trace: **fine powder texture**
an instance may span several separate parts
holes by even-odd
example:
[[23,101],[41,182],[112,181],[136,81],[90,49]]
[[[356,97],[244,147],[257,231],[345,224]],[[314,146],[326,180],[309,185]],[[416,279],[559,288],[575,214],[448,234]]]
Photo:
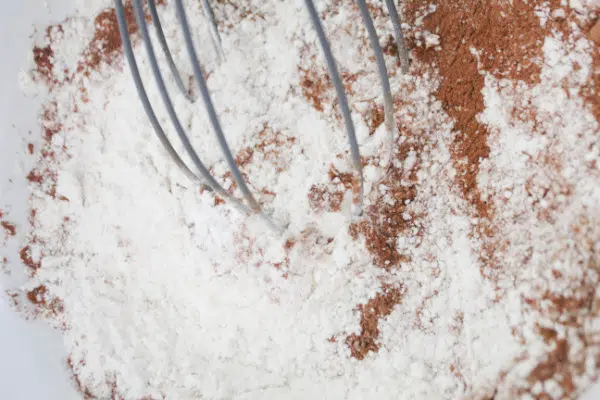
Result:
[[[22,153],[37,160],[27,177],[30,190],[30,229],[18,255],[0,253],[0,260],[20,259],[30,275],[27,284],[8,293],[24,316],[43,318],[63,333],[74,383],[86,399],[455,399],[574,398],[597,380],[600,361],[600,201],[598,82],[600,55],[592,36],[599,6],[592,1],[512,1],[414,0],[397,3],[413,58],[409,74],[401,75],[387,11],[381,1],[368,1],[386,57],[394,99],[397,128],[390,167],[386,161],[390,144],[383,120],[383,99],[372,52],[357,4],[350,0],[316,1],[347,90],[363,158],[366,208],[363,217],[352,216],[353,177],[349,150],[338,102],[303,1],[254,0],[213,2],[226,57],[219,62],[199,1],[185,2],[194,38],[226,137],[253,193],[275,220],[290,224],[282,235],[274,232],[259,218],[244,216],[223,200],[186,179],[159,144],[141,105],[124,59],[112,1],[81,1],[86,12],[39,31],[28,69],[22,73],[23,91],[45,98],[40,115],[41,141],[27,144]],[[173,104],[201,159],[229,192],[241,197],[220,151],[200,98],[191,104],[177,88],[150,23],[149,28]],[[191,166],[161,100],[129,3],[126,12],[139,69],[160,122],[184,160]],[[159,14],[174,58],[192,96],[199,97],[172,2],[159,2]],[[17,227],[0,211],[3,241],[16,240]]]

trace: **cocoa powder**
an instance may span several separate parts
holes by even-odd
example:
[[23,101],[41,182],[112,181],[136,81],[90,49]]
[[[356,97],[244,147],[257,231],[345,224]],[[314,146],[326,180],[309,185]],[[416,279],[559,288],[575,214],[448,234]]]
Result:
[[365,122],[369,129],[369,136],[373,135],[379,126],[384,123],[385,118],[383,105],[370,104],[365,117],[364,118]]
[[[83,396],[85,400],[95,399],[90,390],[82,384],[80,379],[77,374],[74,368],[74,365],[71,357],[70,355],[67,359],[67,364],[72,373],[73,379],[77,388],[77,389]],[[119,398],[115,396],[112,398],[116,399]]]
[[47,84],[51,84],[55,80],[54,73],[54,65],[52,60],[54,55],[51,45],[43,47],[34,47],[33,51],[34,61],[36,65],[36,71],[39,77],[44,80]]
[[46,303],[46,295],[47,291],[46,287],[44,285],[37,287],[28,292],[27,293],[27,297],[30,302],[36,305],[45,305]]
[[300,80],[300,85],[302,89],[302,92],[307,101],[319,112],[323,112],[324,108],[323,104],[326,99],[326,92],[332,88],[331,78],[324,71],[318,72],[314,70],[299,68]]
[[595,21],[590,21],[584,26],[582,28],[584,32],[588,32],[588,37],[595,45],[592,49],[592,74],[587,84],[582,90],[583,98],[589,106],[599,124],[600,124],[600,19],[596,19]]
[[[84,61],[80,62],[77,68],[77,72],[81,73],[85,76],[89,76],[90,72],[98,69],[101,64],[107,64],[111,65],[115,60],[121,56],[122,43],[118,26],[116,11],[114,8],[108,8],[97,15],[94,20],[95,32],[93,37],[83,55]],[[132,35],[138,32],[138,27],[135,21],[135,17],[131,1],[124,4],[125,15],[128,26],[128,33]]]
[[15,236],[16,234],[16,229],[15,225],[6,221],[2,221],[0,224],[2,226],[9,236]]
[[351,334],[346,338],[346,342],[351,352],[352,357],[362,361],[369,352],[377,352],[381,346],[378,342],[379,332],[379,320],[391,314],[395,306],[401,303],[404,291],[403,287],[392,287],[386,286],[380,293],[363,305],[359,305],[357,309],[361,315],[361,319],[360,324],[361,330],[360,334]]
[[28,267],[33,273],[41,267],[41,262],[37,261],[38,262],[34,261],[31,255],[31,247],[30,245],[26,245],[19,251],[20,258],[24,265]]
[[[55,32],[62,33],[64,32],[62,24],[48,26],[46,30],[45,38],[49,44],[42,47],[37,46],[32,49],[33,57],[36,68],[32,78],[43,81],[51,90],[56,85],[60,83],[55,74],[54,55],[53,45],[55,40],[53,35]],[[68,76],[69,72],[65,67],[64,72],[64,76]],[[71,78],[64,78],[67,81]]]
[[[409,204],[415,199],[417,194],[416,187],[417,177],[416,173],[420,167],[419,152],[425,144],[427,137],[419,137],[402,127],[399,134],[411,139],[398,146],[394,157],[401,162],[395,165],[402,165],[409,155],[409,151],[415,151],[417,155],[417,160],[412,169],[408,171],[401,167],[391,166],[385,178],[373,186],[386,188],[385,192],[379,192],[372,205],[365,212],[366,218],[359,222],[351,224],[349,228],[350,235],[356,239],[362,235],[365,239],[367,248],[371,255],[376,266],[387,271],[400,267],[401,263],[410,260],[407,256],[400,254],[396,248],[396,243],[401,234],[413,227],[419,216],[410,214],[410,219],[404,217],[408,214]],[[390,197],[393,202],[386,201],[385,197]]]
[[[484,77],[479,72],[480,68],[498,77],[522,80],[531,84],[539,81],[541,53],[541,43],[547,33],[540,25],[539,17],[535,16],[535,9],[542,2],[517,0],[509,3],[483,0],[437,0],[433,2],[422,0],[406,1],[405,16],[413,24],[420,11],[433,3],[437,10],[423,19],[423,29],[441,36],[441,51],[429,48],[415,47],[414,41],[409,38],[408,42],[418,59],[428,64],[436,65],[442,80],[436,96],[441,102],[445,111],[455,120],[456,139],[453,148],[454,165],[458,172],[458,182],[466,199],[474,206],[479,217],[492,218],[492,205],[481,199],[477,185],[479,162],[488,157],[490,149],[487,143],[488,129],[477,121],[477,115],[484,110],[482,90],[484,86]],[[471,53],[473,47],[480,55]]]

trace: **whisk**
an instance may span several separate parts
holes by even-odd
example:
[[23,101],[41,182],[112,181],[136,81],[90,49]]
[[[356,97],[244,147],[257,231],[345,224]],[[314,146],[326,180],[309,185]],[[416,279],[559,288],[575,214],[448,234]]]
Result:
[[[247,214],[260,214],[274,229],[281,230],[264,211],[251,192],[246,183],[229,147],[212,100],[193,41],[185,9],[182,0],[175,0],[176,13],[183,35],[197,85],[212,127],[234,180],[242,193],[245,203],[230,194],[216,181],[199,157],[182,125],[165,84],[164,79],[156,58],[154,47],[150,37],[142,0],[132,0],[135,18],[163,104],[187,154],[190,158],[197,173],[193,171],[181,158],[166,135],[154,112],[141,78],[129,36],[129,29],[122,0],[115,0],[115,8],[123,47],[140,100],[158,138],[172,159],[188,178],[209,190],[213,190],[240,210]],[[361,216],[363,207],[364,185],[360,152],[346,92],[326,34],[314,4],[313,0],[305,0],[305,5],[320,43],[336,93],[343,118],[351,152],[351,157],[355,178],[359,185],[359,193],[355,195],[355,213]],[[393,145],[395,126],[392,95],[384,57],[366,0],[357,0],[363,22],[366,27],[371,47],[374,53],[383,94],[384,104],[384,124]],[[166,40],[154,0],[147,0],[148,10],[156,32],[156,36],[178,88],[189,101],[193,101],[184,84],[173,58]],[[398,14],[393,0],[385,0],[393,28],[394,36],[403,73],[408,72],[409,60],[408,52],[405,46]],[[212,44],[221,60],[224,56],[219,33],[213,11],[208,0],[201,0],[203,11],[210,26]]]

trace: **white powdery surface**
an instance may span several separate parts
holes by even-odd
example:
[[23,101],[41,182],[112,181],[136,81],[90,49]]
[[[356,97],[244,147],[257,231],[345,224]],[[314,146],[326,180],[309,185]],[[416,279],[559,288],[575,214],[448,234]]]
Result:
[[[394,165],[402,169],[418,192],[404,218],[415,222],[398,240],[397,249],[409,258],[400,269],[386,271],[374,266],[363,242],[352,239],[347,228],[354,221],[347,200],[339,212],[314,212],[307,197],[312,185],[328,182],[331,163],[342,172],[350,172],[349,150],[331,86],[324,91],[324,112],[318,112],[305,98],[300,87],[300,69],[311,69],[326,77],[324,62],[302,1],[288,2],[253,0],[237,8],[227,4],[215,4],[217,19],[233,21],[221,27],[226,60],[217,64],[200,8],[189,4],[189,16],[223,128],[234,153],[253,146],[254,156],[245,168],[251,188],[279,220],[290,222],[284,235],[273,234],[259,218],[246,218],[228,205],[215,206],[214,197],[188,181],[172,163],[151,130],[124,61],[51,89],[25,80],[26,89],[57,103],[57,121],[63,126],[47,148],[57,151],[55,162],[41,157],[38,166],[57,172],[57,199],[51,199],[39,185],[32,185],[31,208],[37,210],[30,251],[42,264],[23,291],[44,285],[50,298],[60,298],[64,311],[45,315],[62,331],[78,383],[96,398],[137,398],[336,399],[394,398],[450,399],[493,394],[501,372],[509,369],[525,349],[511,329],[528,325],[529,311],[523,311],[522,294],[532,295],[539,287],[511,287],[514,277],[527,283],[546,271],[544,262],[573,263],[577,245],[559,235],[569,235],[569,220],[553,232],[547,225],[507,225],[505,235],[530,234],[529,243],[539,243],[544,249],[534,249],[533,268],[521,271],[515,258],[514,276],[501,277],[502,293],[480,274],[481,242],[472,236],[471,210],[455,186],[449,147],[453,140],[452,123],[432,95],[438,85],[434,74],[416,63],[413,67],[421,76],[392,76],[392,89],[403,105],[395,111],[403,132],[396,144],[419,142],[422,146]],[[382,104],[376,69],[358,11],[351,2],[317,1],[342,71],[357,76],[350,97],[363,156],[382,155],[388,148],[383,124],[371,137],[361,114],[372,104]],[[495,82],[488,81],[484,121],[498,128],[490,161],[482,167],[481,184],[492,194],[510,189],[517,200],[512,174],[536,174],[534,169],[521,170],[513,136],[531,134],[531,127],[507,127],[497,113],[510,105],[515,92],[499,92]],[[232,184],[200,100],[191,105],[178,93],[160,50],[155,48],[182,124],[187,127],[202,160],[225,185]],[[381,349],[360,361],[352,357],[344,338],[360,331],[360,314],[355,307],[375,297],[383,285],[402,286],[405,295],[389,316],[379,321]],[[55,64],[75,70],[80,54],[93,35],[91,19],[81,16],[68,20],[53,44]],[[570,207],[597,208],[598,190],[590,186],[594,176],[580,176],[586,160],[578,152],[564,178],[577,177]],[[178,142],[156,88],[143,46],[136,45],[136,55],[151,101],[169,137]],[[172,5],[160,10],[167,37],[183,75],[189,76],[190,68]],[[567,156],[587,147],[596,124],[587,113],[564,135],[584,135],[575,144],[555,131],[542,139],[560,141]],[[387,189],[378,183],[386,171],[371,164],[365,168],[367,205]],[[277,146],[275,156],[256,150],[265,129],[291,140]],[[553,87],[557,66],[549,66],[538,91],[533,93],[542,114],[548,104],[544,85]],[[508,222],[527,203],[499,202]],[[374,20],[381,38],[392,33],[385,12]],[[563,101],[557,112],[570,114],[583,109],[580,103]],[[552,148],[538,139],[521,145],[532,151]],[[87,0],[84,7],[97,11],[108,2]],[[560,217],[567,219],[581,214],[562,207]],[[552,243],[572,243],[568,250],[552,247]],[[285,247],[288,238],[296,242],[290,250]],[[544,253],[549,248],[561,258]],[[391,56],[387,67],[395,70]]]

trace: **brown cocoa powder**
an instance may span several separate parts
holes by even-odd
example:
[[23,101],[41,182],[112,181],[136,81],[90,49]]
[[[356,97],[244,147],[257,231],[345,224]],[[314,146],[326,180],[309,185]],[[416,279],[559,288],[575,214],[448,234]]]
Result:
[[[42,47],[37,46],[32,49],[33,57],[36,68],[33,75],[33,79],[40,80],[46,84],[51,89],[56,85],[60,83],[55,74],[54,55],[54,51],[52,47],[54,43],[53,33],[56,32],[62,33],[64,32],[62,24],[47,26],[45,37],[49,44]],[[68,76],[69,72],[67,68],[63,71],[65,76]],[[71,78],[67,78],[65,80],[67,81]]]
[[[377,183],[375,187],[383,186],[387,188],[386,192],[377,193],[377,197],[371,206],[365,210],[365,218],[360,222],[351,224],[349,228],[350,235],[356,240],[360,236],[365,238],[367,249],[370,253],[376,266],[387,271],[400,267],[401,263],[409,261],[408,257],[399,253],[396,248],[396,243],[401,234],[414,226],[419,216],[411,214],[410,219],[405,219],[404,215],[409,214],[409,204],[415,200],[417,194],[416,187],[417,177],[416,173],[420,167],[420,159],[419,152],[423,147],[427,139],[423,137],[416,137],[414,133],[409,131],[402,127],[400,134],[412,140],[405,142],[397,147],[396,158],[403,163],[396,164],[401,166],[412,150],[417,152],[417,159],[412,170],[406,171],[402,168],[392,166],[384,179]],[[390,196],[394,203],[386,201],[385,196]]]
[[1,221],[0,224],[4,229],[9,236],[15,236],[16,234],[16,227],[14,224],[10,223],[7,221]]
[[44,179],[42,175],[43,174],[41,174],[35,170],[33,170],[29,172],[29,173],[26,177],[26,178],[29,182],[34,183],[42,184]]
[[[584,100],[586,101],[599,124],[600,124],[600,44],[597,44],[592,51],[592,71],[591,78],[582,90]],[[595,32],[590,31],[591,38],[596,41],[597,35],[600,35],[600,18],[591,29],[595,29]]]
[[[78,390],[83,396],[85,400],[97,399],[92,395],[91,391],[81,383],[81,381],[79,377],[75,371],[71,355],[67,359],[67,364],[72,373],[73,379]],[[116,399],[118,397],[112,397]],[[80,363],[83,364],[83,362]]]
[[[97,15],[94,20],[95,32],[93,37],[87,48],[83,54],[83,61],[79,63],[76,71],[88,77],[92,70],[97,70],[103,64],[112,65],[116,60],[121,58],[122,43],[118,26],[116,11],[114,8],[108,8]],[[138,27],[135,21],[135,17],[132,4],[129,0],[124,5],[125,16],[127,21],[129,35],[135,35],[138,31]]]
[[404,292],[404,287],[395,287],[385,286],[382,291],[364,305],[359,305],[357,309],[361,315],[360,325],[361,329],[360,334],[351,334],[346,338],[346,342],[351,352],[351,356],[359,360],[363,360],[369,352],[377,352],[381,346],[378,342],[379,332],[379,320],[391,314],[395,306],[401,303]]
[[368,109],[364,118],[366,124],[369,129],[369,136],[373,135],[379,126],[383,124],[385,119],[384,110],[383,106],[375,103],[371,103]]
[[37,261],[38,262],[34,261],[31,255],[31,247],[30,245],[26,245],[19,251],[20,258],[24,265],[28,267],[33,273],[41,267],[41,262]]
[[43,47],[33,47],[33,53],[34,61],[36,65],[36,71],[39,77],[45,81],[49,85],[55,81],[54,72],[54,65],[52,60],[54,55],[51,45]]
[[27,297],[29,301],[33,304],[38,305],[46,305],[46,295],[47,291],[46,286],[42,285],[40,286],[35,288],[27,293]]
[[323,104],[327,98],[326,95],[327,91],[332,88],[331,80],[328,74],[323,71],[316,72],[315,70],[299,68],[300,80],[300,85],[304,96],[309,103],[319,112],[323,112],[324,108]]
[[595,24],[590,29],[588,35],[589,39],[596,43],[598,45],[600,45],[600,20],[597,20]]
[[[441,36],[441,51],[419,47],[415,48],[414,41],[408,38],[408,42],[418,59],[427,64],[436,64],[442,80],[436,96],[441,102],[444,109],[455,121],[456,138],[453,147],[454,166],[458,171],[458,182],[466,199],[474,206],[479,217],[490,218],[493,212],[490,204],[481,199],[476,181],[479,170],[479,161],[489,156],[489,147],[487,143],[488,129],[477,121],[477,115],[484,110],[482,90],[484,86],[484,77],[479,72],[480,68],[498,77],[509,78],[534,83],[539,82],[541,43],[547,32],[540,25],[539,19],[534,12],[540,1],[515,0],[510,3],[484,0],[436,0],[432,2],[423,0],[406,1],[405,14],[409,22],[413,24],[420,10],[433,3],[437,10],[423,19],[423,29]],[[471,52],[471,47],[479,51],[479,56]]]

